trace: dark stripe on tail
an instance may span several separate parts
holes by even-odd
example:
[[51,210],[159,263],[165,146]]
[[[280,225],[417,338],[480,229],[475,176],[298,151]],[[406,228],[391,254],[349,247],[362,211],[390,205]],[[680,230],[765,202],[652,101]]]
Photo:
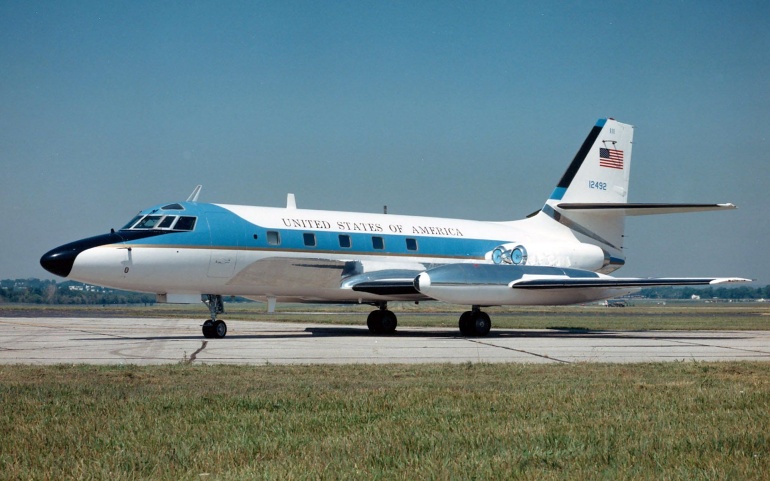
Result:
[[563,175],[552,195],[551,199],[560,200],[571,183],[586,157],[588,153],[598,137],[606,122],[606,119],[600,119],[592,129],[566,171]]

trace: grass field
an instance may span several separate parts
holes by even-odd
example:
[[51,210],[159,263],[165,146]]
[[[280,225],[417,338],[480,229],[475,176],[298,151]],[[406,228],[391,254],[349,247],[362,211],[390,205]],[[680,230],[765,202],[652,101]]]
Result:
[[[126,366],[0,366],[0,479],[15,479],[704,479],[770,479],[770,363],[674,363],[659,364],[487,365],[210,366],[185,364],[150,367]],[[489,309],[496,328],[640,329],[770,329],[770,308],[763,304],[651,304],[620,308],[590,306]],[[204,318],[206,311],[202,306],[106,307],[22,306],[0,305],[0,316]],[[225,318],[296,322],[363,324],[370,306],[287,306],[271,315],[259,304],[228,304]],[[447,305],[393,305],[402,326],[456,326],[458,312],[439,312]]]
[[0,366],[0,479],[593,479],[767,479],[770,468],[770,363],[670,363],[640,365],[528,365],[266,366],[256,367],[175,365],[159,367],[29,366]]
[[[714,304],[669,301],[665,306],[648,302],[624,308],[607,308],[596,305],[578,306],[488,308],[494,328],[529,329],[564,328],[575,329],[620,330],[770,330],[770,303],[758,303],[754,302]],[[151,306],[88,306],[0,305],[0,316],[45,317],[111,317],[206,318],[208,313],[204,305],[167,305],[158,304]],[[262,303],[226,303],[226,313],[221,319],[365,325],[367,315],[373,307],[356,305],[347,306],[333,305],[280,305],[277,313],[267,314]],[[417,306],[407,303],[391,303],[390,307],[398,316],[399,326],[456,327],[463,308],[437,303],[424,303]]]

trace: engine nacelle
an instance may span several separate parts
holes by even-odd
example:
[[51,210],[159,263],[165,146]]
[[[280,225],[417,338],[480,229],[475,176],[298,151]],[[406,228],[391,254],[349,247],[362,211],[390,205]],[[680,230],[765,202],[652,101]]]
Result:
[[560,267],[582,269],[592,271],[596,271],[609,264],[609,256],[599,247],[594,245],[575,242],[571,243],[563,242],[538,242],[524,244],[512,243],[499,246],[489,253],[487,257],[495,264],[507,264],[518,265]]

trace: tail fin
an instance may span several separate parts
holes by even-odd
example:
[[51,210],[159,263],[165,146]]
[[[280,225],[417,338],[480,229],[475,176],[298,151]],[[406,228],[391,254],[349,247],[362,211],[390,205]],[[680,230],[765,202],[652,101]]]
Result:
[[611,258],[616,258],[617,268],[622,264],[622,244],[625,222],[623,213],[614,211],[588,212],[571,212],[567,215],[566,210],[561,207],[565,204],[626,204],[628,195],[633,137],[633,126],[618,122],[613,119],[600,119],[592,129],[543,208],[542,212],[570,228],[575,233],[586,237],[585,241],[598,245],[610,253]]
[[565,227],[581,242],[597,245],[605,252],[605,265],[599,272],[609,273],[625,264],[623,244],[625,217],[630,216],[735,209],[734,204],[669,204],[665,203],[649,204],[630,204],[627,200],[629,184],[633,135],[633,126],[610,119],[600,119],[592,129],[548,200],[535,217],[545,225],[555,226],[557,221],[561,230]]
[[580,241],[597,245],[606,252],[606,265],[602,271],[611,272],[624,264],[623,243],[625,215],[618,209],[570,210],[568,206],[596,204],[617,206],[627,204],[633,136],[633,126],[621,123],[613,119],[599,119],[590,132],[538,216],[546,216],[569,228]]
[[547,203],[553,205],[557,202],[574,203],[625,203],[627,198],[631,163],[631,154],[633,138],[633,126],[618,122],[613,119],[600,119],[593,128],[556,187]]

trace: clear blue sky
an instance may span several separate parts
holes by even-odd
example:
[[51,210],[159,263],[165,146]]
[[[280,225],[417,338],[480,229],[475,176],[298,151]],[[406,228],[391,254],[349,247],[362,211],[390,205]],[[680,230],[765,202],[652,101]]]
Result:
[[204,184],[201,201],[282,206],[287,192],[296,192],[299,207],[379,212],[386,203],[391,213],[498,220],[518,219],[541,207],[597,118],[611,117],[636,126],[630,197],[631,202],[735,202],[739,211],[628,219],[627,264],[618,275],[733,275],[758,278],[758,285],[770,284],[770,193],[770,3],[761,1],[581,2],[222,2],[72,2],[0,1],[0,201],[0,278],[51,277],[37,263],[44,252],[63,243],[119,227],[137,211],[155,203],[185,199],[196,184]]

